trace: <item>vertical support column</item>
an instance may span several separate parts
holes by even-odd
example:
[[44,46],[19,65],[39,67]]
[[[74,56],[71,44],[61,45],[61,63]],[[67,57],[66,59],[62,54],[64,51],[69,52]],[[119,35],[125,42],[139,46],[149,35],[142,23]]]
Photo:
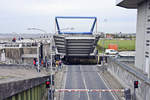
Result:
[[40,86],[37,87],[38,95],[38,100],[40,100],[40,89],[39,91]]
[[30,88],[27,92],[28,98],[28,100],[30,100],[31,95],[30,94]]
[[96,19],[96,33],[97,35],[97,30],[98,28],[97,29],[98,25],[97,27],[98,24]]
[[41,84],[39,88],[40,100],[42,99],[42,86]]
[[34,92],[34,88],[32,88],[32,100],[35,100]]
[[[51,69],[50,67],[51,71],[50,70],[51,74],[51,78],[50,76],[51,82],[50,81],[51,85],[50,84],[51,91],[53,89],[52,86],[53,88],[52,83],[52,76],[53,72],[52,65],[53,60],[52,57],[53,52],[52,48],[53,42],[52,44],[53,40],[53,37],[51,37],[51,47],[50,45],[51,51]],[[53,100],[52,95],[52,91],[51,94],[51,99]],[[49,100],[49,98],[47,99]],[[49,94],[49,91],[48,92]]]
[[18,96],[18,100],[21,100],[21,94],[19,92]]
[[144,69],[147,74],[148,74],[148,78],[150,78],[150,53],[149,55],[150,51],[149,53],[150,47],[150,37],[149,39],[150,31],[150,26],[149,28],[150,24],[150,7],[149,2],[150,4],[149,0],[148,0],[146,1],[145,2],[145,6],[144,4],[145,8],[145,17],[147,17],[143,20],[145,20],[145,28],[144,26],[145,30],[144,28],[145,34],[145,41],[144,42],[145,50],[144,54],[145,52],[145,59],[144,57],[145,61],[145,68]]
[[37,48],[37,56],[38,62],[38,66],[37,69],[39,73],[40,70],[40,64],[39,53],[40,43],[38,43]]
[[12,96],[12,100],[15,100],[15,96]]
[[24,100],[27,100],[26,93],[26,91],[23,92],[24,98]]
[[1,61],[4,61],[5,63],[6,59],[5,54],[5,50],[3,48],[1,55]]
[[37,100],[39,100],[39,92],[38,87],[40,86],[36,86],[37,94]]
[[37,87],[34,88],[35,92],[34,90],[35,96],[35,100],[37,100]]

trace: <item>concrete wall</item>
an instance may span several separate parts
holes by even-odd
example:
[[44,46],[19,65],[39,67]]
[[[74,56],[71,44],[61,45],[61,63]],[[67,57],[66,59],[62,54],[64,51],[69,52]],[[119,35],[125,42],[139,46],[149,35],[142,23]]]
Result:
[[8,98],[4,99],[5,100],[47,100],[47,89],[45,89],[45,84],[41,84],[41,85],[31,88],[20,93],[12,96]]
[[[36,58],[37,58],[37,47],[29,47],[25,48],[4,48],[6,59],[6,63],[21,64],[33,64],[33,59]],[[51,54],[50,48],[50,44],[46,43],[48,44],[44,44],[43,47],[43,57],[44,59],[46,55],[48,60],[50,57],[50,52]],[[1,62],[1,57],[3,56],[1,56],[3,49],[1,49],[0,52],[0,60]],[[40,50],[39,48],[39,52],[40,54]]]
[[116,77],[117,80],[118,78],[118,82],[119,80],[121,84],[126,88],[130,88],[133,94],[134,87],[133,89],[134,85],[134,81],[137,80],[139,80],[139,87],[136,91],[136,94],[137,100],[149,100],[150,96],[149,93],[150,95],[150,80],[147,78],[148,77],[137,70],[134,69],[130,66],[128,66],[120,62],[113,58],[109,58],[108,61],[108,71],[115,77]]
[[25,54],[37,54],[37,48],[22,48],[22,53]]
[[19,64],[27,63],[28,64],[32,64],[33,60],[33,58],[22,58],[22,55],[25,54],[36,54],[37,52],[37,48],[9,48],[5,49],[6,62],[8,63]]
[[[150,3],[150,1],[149,1],[148,0],[138,5],[138,9],[137,22],[137,26],[136,41],[136,53],[135,62],[135,66],[148,74],[149,74],[149,78],[150,76],[150,51],[149,53],[150,49],[150,10],[149,6],[150,7],[149,3]],[[147,58],[147,62],[146,60]]]
[[143,5],[142,3],[140,7],[139,5],[137,20],[137,26],[136,41],[136,50],[135,65],[136,67],[144,71],[144,58],[145,44],[145,21],[146,15],[145,17],[146,14],[145,10],[146,10],[144,6],[145,6],[144,2]]
[[22,61],[21,57],[22,53],[22,49],[18,48],[12,48],[14,49],[10,48],[7,48],[9,49],[5,49],[5,55],[7,60],[5,61],[12,63],[20,64]]
[[[0,84],[0,100],[6,99],[6,100],[8,99],[9,100],[9,98],[15,98],[17,95],[17,98],[19,98],[19,95],[23,95],[26,94],[26,95],[21,97],[25,98],[25,97],[27,98],[28,96],[25,96],[28,94],[25,92],[32,92],[32,94],[30,94],[34,99],[31,100],[43,100],[37,97],[39,96],[43,96],[43,93],[39,91],[39,89],[43,89],[44,92],[46,89],[45,84],[44,84],[48,77],[49,79],[49,76],[44,76],[46,77],[42,77],[30,79],[18,81],[7,83]],[[26,99],[18,99],[20,100],[28,100]],[[14,100],[19,100],[17,99],[11,99]],[[39,93],[40,95],[37,94]],[[43,84],[45,85],[42,85]]]
[[50,44],[45,44],[43,47],[43,54],[44,58],[46,55],[49,59],[50,58],[51,50],[50,52],[51,48],[50,50]]

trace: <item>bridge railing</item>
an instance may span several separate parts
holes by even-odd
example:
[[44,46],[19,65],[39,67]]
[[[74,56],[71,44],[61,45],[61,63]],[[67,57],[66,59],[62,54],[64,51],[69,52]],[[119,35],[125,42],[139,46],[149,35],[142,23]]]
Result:
[[150,80],[147,75],[143,74],[141,71],[137,70],[136,69],[136,68],[121,62],[115,58],[113,57],[109,57],[108,62],[108,68],[107,70],[115,77],[116,77],[117,80],[125,87],[127,87],[131,89],[131,93],[133,98],[134,98],[134,81],[137,80],[139,81],[139,86],[136,90],[135,92],[136,94],[136,98],[138,98],[140,100],[149,100],[150,96],[149,93],[150,95]]
[[13,48],[18,47],[18,48],[21,47],[37,47],[38,43],[34,43],[36,42],[32,43],[34,42],[28,43],[30,42],[26,43],[10,43],[0,44],[1,49],[2,48],[4,48],[15,47]]

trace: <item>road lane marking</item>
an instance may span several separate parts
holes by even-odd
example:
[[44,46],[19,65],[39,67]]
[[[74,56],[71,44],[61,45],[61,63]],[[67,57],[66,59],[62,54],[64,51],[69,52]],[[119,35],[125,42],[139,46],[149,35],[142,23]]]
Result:
[[[83,79],[83,84],[84,82],[85,89],[87,89],[87,87],[84,76],[81,70],[81,75]],[[88,91],[86,92],[87,94],[88,100],[90,100],[90,99]],[[81,69],[81,64],[80,66],[80,71]]]
[[[100,78],[103,82],[107,88],[108,89],[110,89],[107,85],[105,80],[101,77],[100,73],[97,72],[99,71],[96,71]],[[110,93],[114,99],[115,100],[117,100],[113,93],[111,91]],[[97,70],[97,67],[96,68]]]

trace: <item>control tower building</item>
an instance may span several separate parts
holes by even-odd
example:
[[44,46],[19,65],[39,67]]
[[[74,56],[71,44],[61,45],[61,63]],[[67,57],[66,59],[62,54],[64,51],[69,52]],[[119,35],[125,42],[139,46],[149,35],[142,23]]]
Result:
[[135,65],[139,70],[140,68],[143,72],[147,73],[149,78],[150,78],[150,0],[117,0],[116,3],[117,1],[117,6],[118,6],[130,9],[137,9],[137,21],[136,38],[136,50]]

